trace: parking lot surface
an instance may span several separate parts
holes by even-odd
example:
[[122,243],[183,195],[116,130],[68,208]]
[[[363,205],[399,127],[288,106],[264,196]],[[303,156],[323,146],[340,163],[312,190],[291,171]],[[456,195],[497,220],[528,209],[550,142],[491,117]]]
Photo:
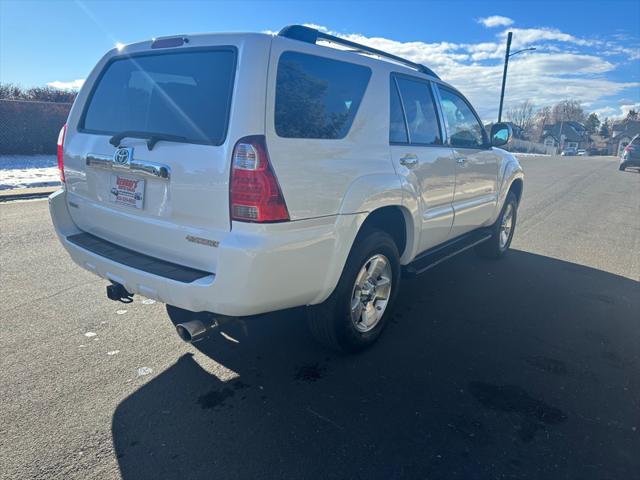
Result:
[[522,160],[527,175],[512,252],[503,260],[492,263],[467,252],[415,279],[405,279],[395,313],[383,337],[372,349],[356,356],[342,356],[317,347],[306,330],[300,309],[223,324],[222,333],[193,346],[181,343],[161,304],[137,297],[128,305],[108,301],[105,295],[105,282],[80,269],[66,256],[51,227],[46,199],[0,204],[1,332],[0,474],[1,478],[110,479],[301,479],[305,478],[340,479],[486,479],[509,478],[554,479],[640,479],[640,173],[618,171],[616,159],[604,157],[527,157]]

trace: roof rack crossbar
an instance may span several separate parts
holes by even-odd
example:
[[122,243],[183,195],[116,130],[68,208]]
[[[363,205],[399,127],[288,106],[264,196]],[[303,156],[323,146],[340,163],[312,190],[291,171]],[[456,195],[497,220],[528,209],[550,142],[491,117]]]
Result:
[[359,51],[390,59],[415,69],[420,72],[434,77],[440,79],[431,69],[423,65],[392,54],[326,33],[313,28],[302,25],[289,25],[280,30],[278,34],[280,36],[313,44],[320,40],[349,47]]

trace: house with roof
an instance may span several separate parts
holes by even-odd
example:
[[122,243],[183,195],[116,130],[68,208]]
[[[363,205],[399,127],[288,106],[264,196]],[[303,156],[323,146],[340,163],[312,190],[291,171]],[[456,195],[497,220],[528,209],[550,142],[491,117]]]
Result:
[[623,150],[630,142],[634,136],[640,134],[640,121],[632,120],[627,120],[623,122],[615,124],[611,127],[611,135],[607,142],[608,146],[608,154],[617,156],[621,155]]
[[585,126],[579,122],[571,121],[565,121],[553,124],[545,125],[541,137],[541,142],[547,147],[553,147],[562,150],[569,148],[583,149],[587,149],[591,143],[591,138]]

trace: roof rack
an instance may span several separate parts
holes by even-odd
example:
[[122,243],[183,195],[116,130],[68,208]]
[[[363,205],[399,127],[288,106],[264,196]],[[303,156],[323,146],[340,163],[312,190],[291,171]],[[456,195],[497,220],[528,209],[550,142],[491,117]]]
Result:
[[425,66],[386,52],[322,32],[316,29],[302,25],[289,25],[280,30],[278,35],[287,38],[314,44],[319,40],[323,40],[332,43],[341,45],[352,48],[356,51],[371,54],[382,57],[387,58],[415,69],[420,72],[434,77],[440,79],[431,69]]

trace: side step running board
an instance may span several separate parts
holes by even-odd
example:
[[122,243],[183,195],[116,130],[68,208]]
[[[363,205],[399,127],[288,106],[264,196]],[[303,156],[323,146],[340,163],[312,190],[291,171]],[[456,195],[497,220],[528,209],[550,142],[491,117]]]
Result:
[[405,272],[411,275],[415,275],[420,274],[460,253],[481,243],[491,238],[492,234],[489,228],[474,231],[455,238],[441,245],[426,251],[421,254],[411,263],[405,267]]

